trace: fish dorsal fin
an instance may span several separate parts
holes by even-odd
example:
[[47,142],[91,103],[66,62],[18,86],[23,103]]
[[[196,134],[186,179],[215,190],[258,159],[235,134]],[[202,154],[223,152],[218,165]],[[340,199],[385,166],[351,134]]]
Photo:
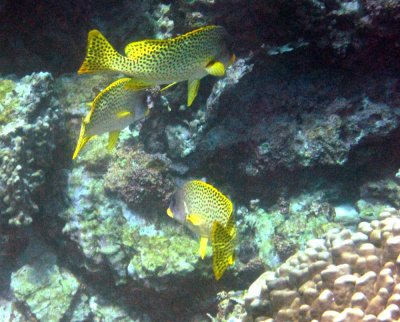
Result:
[[234,254],[234,250],[236,235],[236,228],[232,227],[230,233],[227,228],[222,225],[217,221],[215,221],[212,227],[211,238],[213,253],[213,269],[216,280],[220,279],[225,271],[229,266],[234,264],[235,257]]
[[187,215],[186,220],[188,221],[195,226],[199,226],[205,223],[205,222],[202,216],[198,214],[194,214],[192,213]]
[[218,61],[213,61],[206,66],[206,71],[207,69],[208,74],[221,77],[225,75],[225,68],[224,64]]
[[194,100],[197,95],[200,83],[200,80],[196,79],[198,80],[189,80],[188,83],[188,97],[187,104],[189,108],[192,104]]
[[114,131],[109,133],[109,138],[108,143],[107,150],[110,151],[115,147],[118,141],[118,136],[119,138],[120,131]]
[[145,55],[154,53],[158,51],[167,44],[168,40],[156,39],[148,39],[146,40],[145,40],[133,42],[129,44],[125,47],[125,53],[128,58],[132,60],[135,60]]

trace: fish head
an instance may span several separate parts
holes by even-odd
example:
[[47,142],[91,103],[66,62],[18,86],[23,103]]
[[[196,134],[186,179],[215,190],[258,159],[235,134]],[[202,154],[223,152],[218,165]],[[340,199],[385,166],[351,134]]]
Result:
[[183,189],[178,189],[171,197],[169,207],[167,210],[167,214],[172,218],[173,218],[183,225],[186,221],[186,217],[188,213],[187,205],[186,205],[184,197],[184,193]]

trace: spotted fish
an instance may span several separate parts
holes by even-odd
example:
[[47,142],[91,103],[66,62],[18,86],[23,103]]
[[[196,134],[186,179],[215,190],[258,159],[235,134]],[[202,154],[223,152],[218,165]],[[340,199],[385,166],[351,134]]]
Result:
[[120,55],[97,29],[89,32],[86,58],[79,70],[78,74],[101,72],[120,72],[132,78],[127,86],[135,91],[157,85],[168,84],[172,85],[182,81],[188,81],[188,96],[187,105],[189,106],[193,103],[198,91],[200,79],[207,75],[224,76],[226,67],[234,62],[236,56],[232,53],[230,37],[222,26],[210,25],[190,32],[174,38],[162,40],[143,40],[130,43],[125,48],[126,56]]
[[230,200],[215,188],[211,185],[201,181],[194,180],[186,183],[179,189],[175,192],[171,199],[170,205],[167,210],[167,214],[186,226],[200,236],[200,247],[199,251],[201,258],[205,257],[208,240],[211,239],[211,244],[213,252],[213,272],[218,281],[229,266],[234,264],[234,248],[236,236],[236,229],[233,217],[233,207]]
[[144,118],[147,113],[147,106],[145,102],[145,96],[144,92],[133,91],[126,88],[126,84],[131,80],[128,78],[123,78],[114,82],[97,95],[97,96],[91,104],[91,109],[82,122],[80,133],[76,148],[72,158],[75,159],[87,142],[96,136],[104,133],[109,132],[108,150],[111,150],[116,145],[120,131],[132,123]]

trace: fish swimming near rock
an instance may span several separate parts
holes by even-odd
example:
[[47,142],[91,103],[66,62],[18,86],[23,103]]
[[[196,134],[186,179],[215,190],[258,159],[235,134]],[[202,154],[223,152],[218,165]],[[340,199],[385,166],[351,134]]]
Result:
[[116,144],[121,130],[131,124],[144,118],[147,113],[147,106],[145,102],[145,92],[132,91],[126,88],[126,84],[131,80],[128,78],[123,78],[114,82],[97,95],[91,105],[91,109],[85,118],[83,118],[79,137],[75,151],[73,155],[72,159],[76,158],[81,150],[86,144],[91,139],[98,135],[109,132],[108,150],[112,150]]
[[79,70],[78,74],[102,72],[120,72],[132,78],[127,87],[137,90],[164,84],[172,85],[181,81],[188,81],[188,96],[187,105],[189,106],[193,103],[198,91],[200,79],[207,75],[224,76],[226,68],[234,62],[235,56],[231,50],[232,43],[224,27],[212,25],[203,27],[177,37],[163,40],[149,39],[130,43],[125,48],[126,56],[120,55],[97,29],[89,32],[86,58]]
[[194,180],[186,183],[179,189],[175,192],[171,198],[170,205],[167,210],[167,214],[182,224],[186,226],[200,236],[200,247],[199,252],[202,259],[205,257],[208,240],[211,239],[211,243],[213,252],[213,269],[216,280],[219,280],[225,271],[229,266],[234,264],[234,251],[236,235],[236,228],[233,216],[233,206],[230,200],[215,188],[211,185],[199,180]]

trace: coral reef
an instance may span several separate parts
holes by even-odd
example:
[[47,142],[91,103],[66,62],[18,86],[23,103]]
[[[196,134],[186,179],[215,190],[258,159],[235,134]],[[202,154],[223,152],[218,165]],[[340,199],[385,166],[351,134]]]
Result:
[[79,283],[75,277],[69,272],[59,268],[56,264],[56,256],[49,254],[44,254],[32,264],[24,266],[12,274],[11,283],[11,289],[18,301],[24,303],[31,314],[40,321],[60,321],[69,308],[79,288]]
[[[391,179],[400,165],[399,25],[400,1],[299,0],[247,1],[230,0],[122,1],[114,5],[101,1],[62,3],[5,2],[0,5],[1,72],[19,74],[44,69],[63,75],[54,80],[51,74],[40,72],[18,79],[14,76],[0,77],[0,321],[202,321],[206,319],[222,321],[341,321],[345,320],[384,321],[400,319],[400,287],[398,283],[400,212],[385,207],[400,207],[398,179]],[[87,105],[116,75],[68,75],[63,73],[77,70],[84,56],[88,30],[98,28],[121,54],[126,43],[147,38],[167,38],[212,23],[223,25],[232,37],[237,60],[220,80],[209,77],[202,80],[197,99],[190,109],[186,107],[187,85],[185,81],[163,92],[156,87],[148,92],[149,118],[122,131],[116,151],[108,152],[106,135],[90,142],[77,160],[70,161],[82,118],[87,112]],[[181,181],[204,177],[224,187],[235,205],[238,232],[236,264],[217,282],[213,281],[211,251],[204,261],[198,258],[198,239],[165,215],[171,193]],[[241,291],[259,276],[247,292]]]
[[323,236],[328,229],[340,225],[332,222],[335,209],[328,203],[323,201],[324,199],[322,195],[314,194],[304,194],[287,199],[282,198],[277,205],[266,210],[259,206],[259,200],[253,200],[248,208],[242,206],[237,209],[237,220],[240,234],[242,240],[239,246],[239,253],[238,257],[245,263],[255,257],[259,257],[265,265],[271,268],[275,268],[279,263],[284,261],[298,250],[304,247],[309,239]]
[[138,149],[123,148],[117,151],[105,176],[105,189],[120,196],[122,200],[126,202],[130,208],[136,211],[149,214],[156,213],[164,214],[169,205],[169,198],[175,188],[175,185],[170,174],[172,161],[163,155],[148,154]]
[[35,73],[16,82],[9,80],[0,81],[1,92],[0,105],[2,109],[0,113],[3,120],[0,125],[0,224],[6,223],[17,226],[30,224],[38,211],[37,199],[45,180],[46,172],[53,168],[53,162],[52,155],[55,150],[61,130],[62,113],[57,102],[52,93],[53,77],[48,73]]
[[398,267],[398,259],[400,252],[400,215],[395,209],[390,208],[380,214],[379,219],[371,222],[361,222],[358,226],[358,232],[352,232],[346,229],[334,229],[329,231],[325,239],[317,239],[308,241],[306,249],[291,257],[274,272],[268,271],[263,274],[253,283],[245,297],[245,306],[248,313],[246,320],[250,321],[255,318],[259,321],[332,321],[391,321],[400,318],[399,300]]

